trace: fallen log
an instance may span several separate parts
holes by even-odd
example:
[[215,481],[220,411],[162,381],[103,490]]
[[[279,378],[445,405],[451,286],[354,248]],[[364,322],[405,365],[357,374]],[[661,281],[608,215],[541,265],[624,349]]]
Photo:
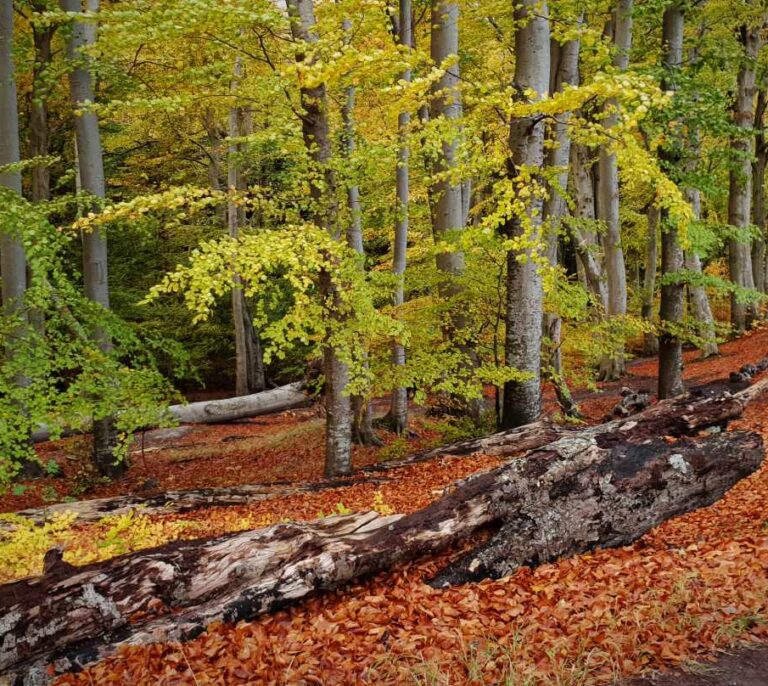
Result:
[[[15,512],[16,516],[42,523],[51,519],[55,514],[75,514],[80,523],[97,521],[108,515],[118,515],[137,510],[145,514],[161,514],[182,513],[208,507],[223,507],[257,502],[270,498],[354,485],[364,482],[384,483],[388,478],[375,474],[442,457],[457,457],[479,453],[491,455],[518,455],[546,444],[573,431],[559,426],[550,420],[542,420],[532,424],[483,437],[454,443],[394,461],[385,462],[363,468],[363,476],[310,483],[262,483],[223,487],[165,491],[151,496],[126,495],[80,501],[71,503],[59,503],[39,508],[31,508]],[[0,522],[0,532],[12,530],[14,526],[12,521]]]
[[[244,396],[168,406],[168,412],[181,424],[227,423],[239,419],[253,417],[276,412],[280,412],[304,406],[310,403],[311,399],[303,392],[303,382],[297,382],[258,393]],[[42,442],[50,439],[50,432],[47,426],[41,425],[31,436],[33,442]],[[82,433],[82,431],[74,428],[62,432],[61,437]]]
[[[95,522],[108,515],[121,515],[136,509],[147,515],[181,513],[207,507],[222,507],[252,503],[275,497],[281,497],[309,491],[359,484],[364,477],[313,483],[260,483],[225,487],[167,491],[161,494],[148,496],[128,495],[58,504],[18,511],[15,515],[43,523],[56,514],[75,513],[79,522]],[[460,441],[399,459],[366,466],[361,471],[365,473],[374,473],[396,469],[438,458],[464,456],[478,453],[507,457],[518,456],[566,436],[574,435],[577,431],[546,418],[526,425],[477,438]],[[744,404],[762,391],[768,381],[764,380],[732,396],[732,401],[721,405],[722,421],[734,418],[742,412]],[[631,415],[612,423],[613,430],[619,431],[634,421]],[[693,423],[685,429],[689,432],[696,428],[695,421],[710,422],[710,418],[694,411]],[[695,404],[707,397],[707,388],[697,391],[690,399]],[[0,520],[0,532],[13,530],[13,522]],[[666,405],[661,402],[658,412],[664,414]]]
[[311,524],[284,524],[209,540],[178,542],[77,569],[52,559],[47,575],[0,586],[0,670],[23,685],[45,683],[48,664],[60,673],[105,657],[121,645],[189,639],[215,620],[234,622],[282,607],[309,595],[388,568],[397,563],[445,549],[486,529],[492,538],[436,577],[435,585],[510,573],[522,565],[535,564],[598,547],[626,545],[669,517],[716,502],[735,483],[756,469],[763,459],[763,443],[757,434],[720,431],[765,384],[738,394],[696,399],[686,396],[662,402],[629,420],[623,419],[567,435],[497,469],[470,478],[425,509],[410,515],[382,517],[372,513],[324,519]]
[[224,423],[244,418],[253,417],[269,413],[288,410],[305,405],[309,402],[309,398],[303,391],[303,382],[298,382],[254,394],[224,399],[190,403],[183,405],[176,405],[169,407],[169,411],[180,424],[216,423]]
[[[366,476],[306,483],[266,483],[221,487],[178,490],[171,490],[149,496],[126,495],[72,502],[58,503],[39,508],[30,508],[12,513],[17,517],[22,517],[41,524],[58,515],[70,514],[75,516],[78,523],[96,522],[108,516],[124,515],[133,511],[146,515],[179,514],[210,507],[223,507],[243,505],[277,497],[284,497],[365,483],[383,484],[390,480],[387,476]],[[0,521],[0,533],[17,528],[11,519]]]

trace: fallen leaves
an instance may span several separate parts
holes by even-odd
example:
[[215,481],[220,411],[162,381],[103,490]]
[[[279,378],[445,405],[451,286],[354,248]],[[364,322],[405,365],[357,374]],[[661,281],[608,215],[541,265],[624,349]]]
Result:
[[516,573],[509,578],[441,590],[433,589],[421,582],[445,563],[449,554],[411,564],[395,571],[313,599],[296,608],[235,626],[214,625],[207,633],[184,645],[189,663],[178,660],[178,645],[131,648],[81,674],[65,676],[57,683],[82,686],[90,683],[151,684],[310,684],[341,685],[414,683],[415,678],[433,673],[433,683],[469,684],[526,683],[598,684],[654,666],[677,663],[740,639],[767,640],[768,632],[768,538],[763,526],[768,517],[768,468],[764,468],[735,487],[719,504],[663,524],[632,546],[616,550],[603,550]]
[[[79,674],[60,677],[58,685],[122,684],[127,685],[316,684],[335,685],[428,683],[435,684],[559,684],[571,686],[610,683],[617,677],[705,656],[715,648],[741,641],[768,641],[768,467],[761,468],[713,506],[664,523],[631,546],[616,550],[602,550],[519,572],[512,577],[438,591],[422,583],[459,551],[408,564],[391,572],[312,599],[295,608],[234,626],[216,625],[190,643],[131,647]],[[370,504],[375,493],[369,485],[357,485],[344,490],[263,503],[247,508],[228,508],[206,514],[212,532],[227,530],[236,517],[310,518],[319,510],[329,511],[340,501],[353,510]],[[415,466],[381,488],[383,501],[401,513],[422,507],[465,470],[488,468],[481,457]],[[687,377],[700,383],[762,356],[768,345],[768,333],[763,331],[727,347],[723,359],[692,364]],[[736,427],[759,431],[768,440],[763,424],[768,401],[763,399],[750,405]],[[635,373],[652,373],[653,361],[635,366]],[[588,406],[600,409],[603,397]]]

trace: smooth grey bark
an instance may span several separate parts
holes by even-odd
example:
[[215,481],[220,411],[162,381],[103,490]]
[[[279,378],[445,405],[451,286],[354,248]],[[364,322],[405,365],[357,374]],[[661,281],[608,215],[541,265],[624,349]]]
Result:
[[[411,116],[410,112],[404,111],[398,114],[398,134],[399,142],[396,172],[396,211],[394,236],[392,271],[396,280],[393,296],[393,302],[396,312],[404,305],[404,282],[407,260],[407,248],[409,225],[409,205],[410,199],[409,176],[409,161],[410,151],[408,136]],[[388,419],[393,429],[398,435],[406,432],[408,427],[408,404],[407,389],[403,385],[393,388]],[[409,50],[413,47],[412,18],[412,9],[411,0],[399,0],[398,40],[400,44]],[[404,346],[399,340],[393,340],[392,360],[397,372],[406,365],[406,351]],[[408,67],[403,73],[401,78],[407,83],[411,82],[411,71]]]
[[[239,274],[233,275],[234,286],[231,297],[235,347],[235,394],[241,396],[263,391],[266,387],[265,372],[260,338],[254,328],[244,293],[242,280]],[[247,117],[244,108],[233,105],[228,114],[227,183],[230,193],[245,189],[240,158],[243,148],[238,139],[245,134],[244,124]],[[236,239],[239,235],[242,211],[231,195],[227,204],[227,220],[229,237]],[[236,98],[242,76],[243,64],[242,56],[238,55],[235,60],[230,88],[231,95]]]
[[[436,239],[450,241],[454,234],[464,229],[461,184],[448,177],[448,173],[457,166],[459,134],[458,123],[462,113],[459,86],[459,68],[457,59],[459,44],[459,11],[458,4],[449,0],[435,0],[432,5],[430,56],[436,67],[443,67],[447,60],[454,62],[445,68],[444,75],[433,85],[430,113],[430,120],[442,119],[447,120],[448,126],[455,126],[456,130],[449,130],[448,137],[442,142],[442,152],[435,162],[433,172],[441,177],[432,183],[433,209],[433,227]],[[464,254],[459,251],[443,252],[437,256],[437,265],[449,281],[464,271]]]
[[[11,165],[20,162],[19,124],[13,48],[14,29],[12,0],[0,0],[0,166]],[[27,264],[25,250],[21,239],[12,228],[9,233],[0,227],[0,274],[3,314],[18,319],[19,326],[14,335],[24,337],[29,318],[24,301],[27,288]],[[22,195],[21,171],[7,171],[0,174],[0,185],[17,194]],[[23,460],[19,476],[26,478],[40,476],[43,472],[38,462],[31,460]],[[14,354],[12,340],[8,339],[0,353],[10,360]],[[29,384],[29,378],[19,373],[14,380],[19,387],[24,388]],[[19,407],[19,412],[25,412],[25,407]]]
[[587,229],[585,225],[593,224],[596,218],[595,187],[592,171],[592,163],[589,149],[582,145],[572,145],[570,158],[571,172],[569,180],[573,193],[575,208],[573,219],[567,223],[569,232],[586,285],[594,300],[605,312],[608,304],[607,287],[602,261],[601,250],[593,230]]
[[[627,293],[625,261],[621,240],[621,230],[619,214],[619,182],[617,158],[607,145],[602,145],[599,152],[598,207],[598,217],[605,223],[606,231],[604,238],[605,269],[607,280],[608,301],[607,314],[617,318],[627,314]],[[614,10],[612,24],[615,53],[613,62],[615,67],[622,71],[627,69],[632,39],[632,22],[633,0],[617,0]],[[599,375],[602,380],[617,379],[625,374],[625,363],[622,351],[618,351],[605,357],[601,362]],[[605,127],[609,129],[617,123],[616,99],[610,99],[605,106],[612,112],[604,120]]]
[[[328,115],[328,101],[325,83],[301,87],[302,123],[302,135],[307,152],[321,181],[312,180],[310,187],[313,202],[312,217],[315,224],[326,229],[335,239],[339,238],[336,176],[331,164],[332,154]],[[351,473],[352,453],[352,430],[353,416],[351,399],[347,392],[350,376],[349,367],[329,341],[323,343],[323,369],[325,380],[324,394],[326,413],[326,441],[325,476],[330,477]],[[316,23],[312,0],[286,0],[293,40],[308,47],[317,42]],[[319,276],[319,290],[331,305],[331,313],[335,318],[334,325],[343,325],[342,300],[338,288],[327,271],[323,270]],[[313,59],[300,46],[296,55],[297,62],[303,63]]]
[[[507,254],[505,365],[531,375],[527,380],[505,382],[501,427],[510,428],[535,421],[541,411],[541,325],[543,310],[543,299],[541,273],[531,257],[533,250],[527,249],[523,255],[512,249]],[[515,10],[516,19],[521,22],[515,32],[515,52],[516,58],[514,84],[518,98],[528,97],[523,93],[530,88],[536,101],[548,96],[550,73],[550,33],[547,3],[536,0],[525,0]],[[508,171],[510,179],[515,180],[522,166],[533,172],[544,165],[545,124],[543,118],[521,117],[510,121]],[[534,244],[540,240],[542,200],[533,197],[527,202],[526,215],[527,228],[521,217],[512,217],[503,228],[507,237],[513,239],[524,236]]]
[[[730,174],[728,212],[728,223],[737,229],[746,230],[751,220],[751,197],[753,140],[752,131],[754,117],[753,106],[756,78],[756,62],[762,42],[759,29],[743,26],[739,32],[744,51],[742,63],[739,70],[733,110],[733,122],[739,131],[731,137],[731,143],[734,159]],[[730,277],[734,284],[742,288],[754,288],[751,255],[751,242],[747,239],[731,238],[728,243],[728,250]],[[739,301],[736,294],[731,294],[731,324],[737,333],[742,333],[750,326],[754,315],[753,307]]]
[[755,158],[752,164],[752,189],[753,193],[752,208],[752,223],[760,231],[760,236],[754,240],[751,251],[752,269],[755,289],[762,293],[766,292],[766,246],[765,242],[766,224],[765,193],[765,184],[766,166],[768,162],[768,145],[765,138],[765,127],[764,116],[768,103],[765,83],[758,90],[755,112]]
[[[74,113],[78,173],[82,190],[94,198],[106,199],[106,191],[101,140],[98,117],[88,106],[96,102],[89,59],[81,50],[95,42],[95,25],[74,19],[67,47],[67,55],[72,64],[69,75],[70,97]],[[109,291],[107,239],[101,228],[95,227],[82,235],[84,292],[87,298],[107,309],[110,305]],[[128,466],[125,460],[116,463],[114,452],[117,441],[117,434],[113,417],[103,417],[95,420],[93,430],[93,461],[100,473],[107,476],[116,477],[124,473]],[[99,12],[99,0],[60,0],[61,9],[69,13]],[[103,352],[108,353],[112,347],[107,332],[98,329],[93,335]],[[93,204],[93,210],[98,211],[98,204]]]
[[[702,358],[719,355],[714,317],[712,313],[706,290],[704,286],[688,285],[691,307],[696,324],[698,336],[704,341],[700,348]],[[700,257],[692,248],[685,252],[684,265],[686,269],[698,275],[702,274],[702,265]],[[701,194],[699,189],[686,189],[686,196],[692,207],[694,219],[698,220],[701,215]]]
[[[34,62],[32,70],[32,90],[30,102],[28,126],[29,148],[29,156],[33,158],[44,158],[48,156],[50,135],[49,124],[49,107],[48,103],[50,86],[46,83],[47,73],[51,66],[52,58],[52,42],[57,28],[56,24],[46,24],[36,20],[35,15],[40,15],[49,8],[46,2],[31,2],[33,13],[31,22],[34,51]],[[47,162],[34,165],[31,169],[31,199],[34,204],[50,200],[50,168]],[[30,324],[38,334],[45,335],[45,322],[43,313],[38,308],[32,308],[29,313]]]
[[[9,165],[18,163],[20,159],[19,134],[19,126],[15,72],[13,57],[13,0],[1,0],[0,5],[0,165]],[[19,237],[4,232],[0,238],[0,270],[2,274],[2,299],[4,311],[7,315],[25,318],[23,303],[23,298],[27,288],[26,259],[24,248]],[[19,195],[22,193],[21,171],[7,171],[0,174],[0,185]]]
[[[347,245],[359,255],[359,265],[361,270],[365,270],[365,254],[362,225],[362,211],[359,188],[356,179],[347,184],[347,203],[350,216],[346,231]],[[356,395],[351,398],[353,416],[352,435],[354,443],[361,445],[378,445],[382,444],[373,430],[373,410],[367,397]],[[348,85],[345,92],[345,101],[342,107],[343,137],[343,156],[351,166],[356,145],[356,135],[354,117],[356,90],[353,85]],[[346,34],[351,30],[351,22],[345,18],[343,27]],[[369,365],[366,358],[365,365]]]
[[[642,296],[641,317],[653,325],[654,319],[654,308],[658,259],[658,241],[659,209],[652,203],[647,210],[647,229],[645,249],[643,288]],[[643,352],[645,356],[655,356],[658,352],[658,337],[654,331],[644,333],[644,348]]]
[[[546,233],[547,257],[550,265],[555,268],[558,263],[558,246],[563,221],[568,211],[565,193],[568,186],[571,142],[570,131],[570,113],[566,112],[560,115],[550,126],[548,133],[552,145],[546,153],[545,166],[559,170],[555,184],[549,184],[548,194],[543,203],[542,220]],[[542,335],[548,341],[544,368],[554,387],[558,403],[565,414],[571,416],[579,416],[578,408],[574,402],[563,373],[561,349],[562,321],[556,314],[544,312],[542,323]],[[567,85],[575,86],[579,85],[579,61],[580,41],[576,39],[567,41],[561,45],[556,39],[550,39],[550,64],[549,87],[550,93],[559,92]]]
[[[670,219],[668,210],[661,209],[662,274],[664,279],[661,288],[659,349],[658,396],[661,400],[684,392],[682,340],[679,335],[679,330],[683,323],[684,307],[684,285],[679,276],[685,263],[677,225]],[[684,22],[684,6],[676,2],[665,9],[663,17],[662,39],[664,76],[661,87],[671,92],[677,89],[678,73],[682,65]],[[661,158],[670,169],[681,163],[680,155],[665,147],[661,151]],[[672,130],[671,137],[680,137],[680,133]]]
[[[244,418],[248,418],[293,409],[305,405],[312,401],[303,393],[304,382],[296,382],[250,395],[177,405],[172,405],[167,408],[169,414],[181,424],[208,424],[225,423]],[[41,425],[32,435],[33,442],[42,442],[50,439],[50,433],[47,425]],[[83,432],[83,427],[64,429],[62,436],[68,436]]]
[[[455,0],[432,0],[431,13],[430,55],[434,65],[445,70],[440,79],[433,83],[429,114],[430,121],[441,119],[446,122],[447,135],[442,142],[441,151],[434,163],[431,171],[435,178],[429,188],[433,234],[436,241],[453,244],[465,226],[465,197],[470,191],[449,175],[458,165],[460,126],[462,111],[458,58],[459,42],[459,6]],[[465,259],[464,252],[457,248],[452,248],[436,255],[436,265],[442,276],[439,286],[441,298],[449,304],[449,314],[443,333],[447,342],[461,351],[465,359],[459,373],[469,378],[477,363],[473,335],[469,328],[464,305],[458,301],[463,290],[457,280],[464,273]],[[453,399],[465,411],[476,419],[481,415],[482,399],[477,399],[469,402]]]

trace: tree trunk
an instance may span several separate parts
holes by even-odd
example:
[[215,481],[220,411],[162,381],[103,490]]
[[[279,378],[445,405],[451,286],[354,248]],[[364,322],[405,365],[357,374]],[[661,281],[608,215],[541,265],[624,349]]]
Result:
[[754,240],[751,253],[753,278],[755,289],[762,293],[766,292],[766,251],[765,244],[766,222],[765,197],[765,183],[766,165],[768,161],[768,144],[766,144],[764,118],[766,107],[768,105],[765,84],[758,91],[755,112],[755,159],[752,165],[752,189],[753,193],[752,210],[752,222],[759,232],[760,237]]
[[[643,285],[641,317],[653,325],[654,319],[655,288],[658,257],[658,233],[659,209],[652,203],[647,212],[647,231],[645,251],[645,267]],[[658,338],[654,330],[644,333],[644,356],[655,356],[658,352]]]
[[570,158],[571,170],[570,178],[575,204],[575,218],[568,223],[569,231],[579,263],[583,271],[588,290],[592,295],[594,301],[605,313],[608,304],[607,285],[604,275],[599,246],[592,227],[596,219],[595,206],[594,181],[592,175],[592,164],[588,148],[582,145],[572,145]]
[[[20,160],[18,108],[13,51],[14,29],[13,1],[3,0],[0,4],[0,166],[18,164]],[[27,288],[26,257],[20,238],[12,228],[10,233],[3,232],[0,238],[0,272],[1,276],[3,315],[26,318],[23,300]],[[21,171],[0,171],[0,185],[19,195],[22,193]],[[10,355],[9,347],[5,353]]]
[[[619,215],[619,181],[616,155],[605,144],[599,150],[598,216],[605,223],[606,231],[604,238],[605,266],[607,280],[608,302],[607,312],[609,316],[621,317],[627,314],[627,294],[625,262],[621,239],[621,229]],[[614,65],[623,72],[627,67],[632,38],[632,22],[633,0],[617,0],[613,18],[613,33],[615,50]],[[625,374],[625,364],[622,351],[617,351],[605,356],[600,365],[600,379],[611,380],[619,378]],[[604,125],[608,130],[617,123],[617,116],[614,112],[605,118]],[[607,103],[607,107],[613,109],[617,107],[616,99],[612,99]]]
[[[684,306],[684,285],[679,277],[684,261],[682,248],[680,244],[678,226],[670,219],[668,210],[662,209],[660,214],[662,234],[662,272],[664,279],[661,289],[659,349],[658,396],[661,400],[684,392],[682,341],[679,331],[683,324]],[[662,84],[662,89],[675,91],[677,87],[678,73],[682,64],[684,21],[684,10],[682,5],[675,3],[664,10],[662,40],[665,55],[664,62],[665,75]],[[668,173],[680,164],[680,155],[665,147],[661,151],[661,158],[666,164]],[[678,131],[672,131],[671,135],[679,140],[681,136]]]
[[[693,313],[696,323],[698,336],[704,341],[700,346],[702,358],[719,355],[714,317],[711,310],[705,287],[689,285],[689,291]],[[701,260],[694,250],[691,249],[685,252],[684,260],[685,268],[698,275],[702,274],[702,267]],[[699,221],[701,213],[701,195],[699,189],[686,189],[686,195],[692,207],[694,219]]]
[[[146,496],[126,495],[73,502],[64,502],[18,511],[13,514],[42,524],[58,514],[75,514],[78,523],[95,522],[107,516],[127,514],[136,510],[146,515],[181,513],[212,507],[226,507],[321,490],[355,486],[360,483],[385,483],[391,480],[386,472],[437,459],[445,460],[458,458],[476,453],[511,458],[540,447],[573,432],[547,419],[527,425],[478,438],[460,441],[399,459],[375,463],[361,469],[359,477],[304,483],[256,483],[225,487],[173,490]],[[0,532],[17,528],[13,522],[0,520]]]
[[[55,24],[40,26],[34,23],[32,27],[35,58],[33,70],[33,91],[30,105],[29,126],[30,157],[47,157],[49,153],[49,145],[48,100],[50,87],[45,81],[52,59],[52,40],[56,30]],[[50,169],[47,163],[35,165],[32,169],[31,188],[31,200],[36,203],[50,200]],[[36,13],[46,12],[46,5],[39,3],[33,3],[33,8]]]
[[[551,184],[543,204],[542,218],[547,234],[547,256],[551,267],[558,267],[558,246],[563,221],[567,213],[567,203],[563,193],[568,185],[571,140],[570,133],[570,113],[563,113],[551,126],[549,134],[554,146],[547,151],[545,166],[560,169],[556,186]],[[578,416],[579,412],[568,387],[563,371],[561,349],[561,320],[556,314],[544,312],[541,332],[548,343],[546,347],[545,375],[553,384],[561,410],[568,416]],[[550,67],[549,88],[551,93],[562,91],[565,85],[577,86],[579,82],[579,59],[580,41],[576,39],[567,41],[561,45],[553,38],[550,42]]]
[[[393,303],[397,313],[404,305],[404,279],[406,267],[409,224],[409,162],[410,150],[408,138],[411,115],[405,110],[398,115],[398,133],[399,143],[396,173],[396,213],[393,249],[393,260],[392,271],[396,280],[393,298]],[[408,426],[408,399],[406,385],[400,384],[393,389],[389,413],[389,418],[392,429],[398,434],[406,433]],[[398,40],[400,44],[409,50],[413,48],[412,19],[412,11],[411,0],[399,0]],[[392,359],[396,374],[405,366],[406,360],[405,346],[398,340],[393,340]],[[411,69],[406,69],[400,78],[407,83],[411,83]]]
[[[20,160],[19,135],[19,127],[13,46],[14,29],[13,24],[13,1],[3,0],[0,4],[0,166],[17,164]],[[25,318],[23,299],[27,288],[26,258],[23,246],[19,237],[13,233],[3,233],[0,239],[0,268],[2,275],[2,299],[4,314],[11,316]],[[0,172],[0,185],[19,195],[22,193],[22,183],[20,170]]]
[[[235,393],[239,396],[246,395],[254,391],[250,387],[248,350],[245,307],[245,299],[242,289],[242,280],[236,273],[233,278],[235,286],[232,291],[232,310],[235,344]],[[233,104],[229,110],[228,121],[227,180],[229,194],[235,193],[241,187],[238,156],[239,152],[240,122],[241,115],[240,108]],[[230,196],[227,205],[227,219],[229,236],[236,239],[239,234],[239,209],[234,197]],[[236,97],[242,75],[242,58],[239,54],[235,59],[230,89],[232,97]]]
[[[167,410],[180,424],[199,424],[226,423],[240,419],[289,410],[306,405],[312,401],[302,392],[303,382],[286,385],[255,394],[224,399],[198,402],[181,405],[172,405]],[[31,437],[36,442],[49,441],[50,435],[47,427],[41,426]],[[78,431],[64,432],[64,435],[74,435]]]
[[768,383],[762,382],[740,394],[695,399],[687,396],[663,402],[632,418],[573,433],[494,470],[471,477],[423,510],[407,515],[379,516],[373,513],[334,517],[307,524],[283,524],[208,540],[181,541],[77,569],[63,562],[56,550],[49,553],[46,575],[0,586],[0,609],[5,620],[0,670],[26,684],[47,682],[47,664],[56,656],[55,671],[68,671],[106,656],[119,646],[193,638],[214,621],[238,622],[282,607],[321,590],[328,589],[424,555],[436,553],[457,542],[490,530],[490,539],[431,579],[433,586],[510,574],[523,565],[534,565],[604,546],[626,546],[666,519],[715,502],[735,483],[755,470],[764,458],[760,436],[739,432],[690,437],[710,425],[719,427],[742,411],[745,404]]
[[[106,192],[99,122],[96,113],[88,109],[88,104],[96,101],[88,59],[81,51],[95,42],[95,25],[74,20],[67,48],[68,59],[78,65],[72,67],[69,75],[70,95],[74,114],[78,170],[82,190],[91,196],[100,200],[106,198]],[[83,267],[84,289],[86,297],[104,308],[109,309],[109,291],[107,245],[106,236],[100,228],[96,227],[83,234]],[[126,471],[128,464],[124,461],[116,462],[114,451],[118,439],[114,420],[111,416],[94,418],[93,437],[93,461],[99,472],[105,476],[118,477]],[[85,0],[84,6],[80,0],[61,0],[61,7],[65,12],[78,13],[85,11],[97,14],[100,0]],[[98,329],[93,336],[105,354],[109,354],[112,346],[107,333]],[[98,204],[91,204],[92,211],[100,211]]]
[[[231,298],[235,346],[235,394],[240,396],[258,393],[266,389],[266,382],[261,341],[254,327],[242,286],[242,279],[235,273]],[[229,193],[244,190],[245,186],[242,173],[240,156],[244,146],[237,140],[246,133],[244,129],[245,111],[242,107],[232,105],[229,110],[228,121],[227,180]],[[230,196],[227,205],[227,219],[229,236],[236,239],[239,235],[242,211],[234,197]],[[236,99],[242,75],[243,64],[242,57],[238,55],[235,60],[230,88],[231,95]]]
[[[533,250],[527,249],[522,253],[511,249],[507,254],[505,365],[530,374],[532,378],[522,381],[507,381],[504,386],[502,427],[509,428],[535,421],[541,412],[541,326],[543,307],[541,275],[537,266],[531,258]],[[516,10],[516,20],[523,22],[515,31],[515,50],[516,60],[514,82],[518,98],[528,97],[524,91],[532,91],[535,101],[548,96],[550,72],[550,34],[547,4],[532,0],[525,0]],[[544,146],[545,122],[532,117],[512,119],[509,137],[510,156],[507,164],[509,178],[514,180],[523,168],[533,174],[544,165]],[[533,193],[526,207],[526,220],[514,215],[503,229],[509,239],[519,239],[525,236],[526,242],[538,243],[540,236],[542,202]]]
[[[433,84],[429,117],[430,121],[444,119],[446,133],[442,143],[442,149],[431,171],[437,178],[430,185],[429,191],[434,239],[454,246],[464,227],[465,211],[464,198],[466,194],[462,184],[448,175],[458,164],[459,141],[461,133],[460,122],[462,111],[458,57],[459,47],[459,7],[455,0],[432,0],[431,19],[430,51],[432,62],[439,67],[446,65],[443,76]],[[464,273],[465,259],[463,251],[457,247],[436,254],[436,266],[441,275],[439,290],[442,299],[448,303],[449,312],[443,333],[445,340],[461,352],[464,357],[456,373],[471,380],[477,361],[473,336],[466,314],[465,304],[459,301],[463,290],[457,280]],[[458,399],[453,400],[466,412],[478,420],[482,410],[482,399],[478,398],[467,403]]]
[[[755,73],[757,57],[762,43],[758,29],[743,26],[740,32],[744,52],[742,65],[739,70],[733,114],[734,124],[741,132],[732,136],[731,145],[735,161],[730,174],[728,221],[732,226],[746,232],[751,221],[751,186],[752,176],[751,159],[753,152],[752,128],[754,119],[753,108],[756,77]],[[750,241],[745,235],[728,240],[729,267],[731,280],[740,288],[754,288]],[[731,294],[731,323],[737,333],[744,332],[751,324],[754,312],[753,307],[739,301],[738,293]]]
[[[13,47],[14,29],[12,0],[0,0],[0,166],[16,164],[20,161],[19,128]],[[19,227],[11,227],[9,232],[0,230],[0,276],[2,300],[2,315],[17,318],[19,325],[17,335],[23,338],[29,319],[24,300],[27,288],[27,265],[25,251],[20,237],[16,233]],[[0,174],[0,185],[21,196],[22,191],[21,171],[5,171]],[[31,478],[42,475],[42,469],[38,461],[24,460],[20,472],[21,478]],[[0,353],[10,362],[14,353],[10,339],[4,343]],[[14,382],[23,389],[29,384],[29,379],[23,374],[16,374]],[[23,406],[18,408],[18,412],[26,412]]]
[[[347,245],[359,255],[360,270],[365,271],[365,254],[362,225],[362,212],[359,187],[355,178],[347,186],[347,202],[350,216],[346,233]],[[352,436],[353,442],[360,445],[381,445],[381,442],[376,435],[373,428],[373,412],[368,398],[357,394],[351,398],[353,415]],[[345,102],[342,107],[343,137],[343,155],[352,169],[352,159],[356,145],[355,136],[354,114],[356,91],[355,87],[351,85],[346,88]],[[345,34],[351,30],[351,22],[347,19],[343,21]],[[367,369],[368,363],[366,355],[365,365]]]
[[[328,102],[325,83],[311,86],[301,86],[302,130],[305,147],[322,182],[312,181],[310,187],[313,204],[313,220],[317,226],[326,228],[333,237],[338,239],[336,187],[336,177],[331,162],[332,155],[328,115]],[[346,391],[350,380],[349,367],[327,339],[323,345],[323,367],[325,379],[326,443],[325,476],[332,477],[350,473],[352,457],[352,430],[353,416],[351,400]],[[287,4],[293,40],[310,45],[317,42],[313,0],[288,0]],[[328,273],[324,271],[320,276],[320,291],[324,298],[332,303],[332,310],[337,318],[336,324],[342,324],[340,317],[341,294]],[[298,63],[305,63],[308,57],[300,48],[295,56]]]

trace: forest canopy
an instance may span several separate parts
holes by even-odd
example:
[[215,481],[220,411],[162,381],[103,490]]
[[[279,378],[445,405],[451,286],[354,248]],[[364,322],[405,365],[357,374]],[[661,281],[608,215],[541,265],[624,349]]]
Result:
[[[760,2],[501,0],[335,0],[227,0],[103,0],[2,0],[0,31],[0,210],[3,360],[0,364],[0,483],[40,468],[29,438],[43,427],[52,436],[92,429],[94,464],[103,475],[118,476],[126,467],[128,438],[137,430],[174,423],[168,406],[203,387],[241,397],[298,380],[325,400],[327,476],[350,473],[353,442],[374,444],[382,427],[408,436],[409,400],[487,427],[513,428],[536,420],[542,412],[542,385],[554,388],[562,415],[578,420],[579,410],[569,388],[621,378],[631,357],[659,352],[658,398],[681,393],[684,346],[717,355],[718,343],[761,319],[766,288],[765,211],[766,8]],[[387,398],[387,414],[374,418],[371,399]]]

